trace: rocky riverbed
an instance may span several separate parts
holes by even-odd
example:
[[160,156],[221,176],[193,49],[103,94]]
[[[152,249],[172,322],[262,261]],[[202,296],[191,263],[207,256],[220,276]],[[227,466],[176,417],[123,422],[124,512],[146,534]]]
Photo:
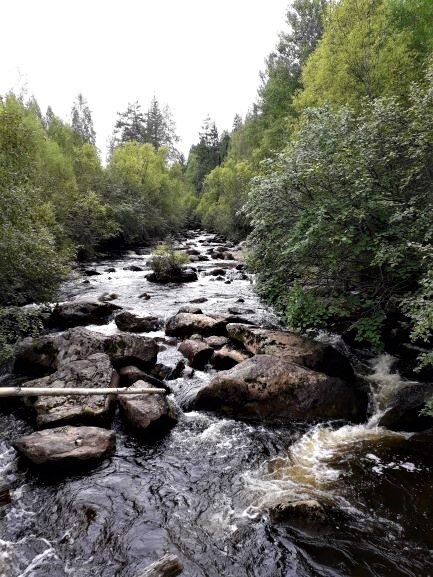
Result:
[[188,577],[370,576],[387,577],[433,575],[432,435],[427,429],[433,425],[418,414],[431,385],[404,382],[392,369],[392,358],[384,356],[369,362],[329,336],[316,342],[284,331],[272,311],[261,303],[254,292],[254,280],[244,270],[239,248],[198,230],[178,240],[178,249],[189,253],[191,262],[184,278],[160,283],[149,277],[150,250],[142,248],[84,268],[62,287],[61,304],[45,320],[48,332],[41,337],[24,340],[17,348],[14,376],[3,378],[3,385],[16,378],[26,386],[65,387],[162,387],[167,394],[38,398],[25,401],[3,401],[0,416],[0,474],[10,487],[11,502],[0,509],[0,577],[94,577],[135,577],[166,553],[176,554]]

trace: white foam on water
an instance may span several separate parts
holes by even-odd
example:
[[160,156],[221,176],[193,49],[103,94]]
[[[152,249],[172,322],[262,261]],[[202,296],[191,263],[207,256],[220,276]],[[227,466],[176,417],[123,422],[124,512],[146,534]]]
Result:
[[245,516],[255,517],[271,507],[290,500],[319,499],[332,500],[345,508],[352,507],[338,493],[338,480],[350,474],[349,469],[344,467],[344,460],[349,461],[351,457],[358,458],[360,449],[364,443],[369,451],[364,457],[367,462],[371,460],[371,470],[377,474],[382,474],[386,469],[399,468],[411,472],[418,470],[414,464],[401,461],[397,463],[385,463],[371,451],[373,444],[389,439],[407,439],[411,434],[390,431],[377,425],[380,416],[385,411],[391,395],[394,391],[408,383],[397,372],[393,372],[394,358],[389,355],[379,355],[372,363],[373,372],[368,379],[371,385],[373,400],[374,414],[367,423],[358,425],[348,425],[335,429],[325,424],[320,424],[312,428],[290,447],[288,454],[264,463],[261,469],[244,474],[245,488],[252,493],[254,503],[243,512]]

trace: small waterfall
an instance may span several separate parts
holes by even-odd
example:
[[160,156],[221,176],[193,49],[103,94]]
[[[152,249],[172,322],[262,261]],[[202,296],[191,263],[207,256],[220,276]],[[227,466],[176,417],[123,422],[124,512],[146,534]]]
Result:
[[[260,471],[246,474],[246,482],[258,498],[259,506],[255,510],[266,509],[284,501],[316,498],[329,499],[331,494],[337,500],[333,490],[342,476],[348,474],[341,466],[341,460],[350,461],[363,443],[371,451],[375,444],[397,440],[403,440],[411,436],[411,433],[397,433],[378,426],[379,419],[386,411],[392,394],[408,382],[402,379],[398,372],[393,371],[396,359],[388,354],[381,354],[371,361],[371,373],[367,378],[371,389],[373,414],[366,423],[358,425],[346,425],[336,429],[331,424],[319,424],[310,429],[290,447],[288,456],[268,461]],[[377,457],[367,451],[366,456],[374,467]]]

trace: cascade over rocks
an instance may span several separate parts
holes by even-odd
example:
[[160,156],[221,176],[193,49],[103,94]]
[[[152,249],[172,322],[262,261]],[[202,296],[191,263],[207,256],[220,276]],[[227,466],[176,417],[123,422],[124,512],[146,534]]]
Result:
[[254,354],[261,354],[277,356],[297,364],[329,375],[346,379],[353,378],[353,370],[347,358],[332,346],[316,342],[297,334],[283,331],[269,330],[235,323],[227,325],[227,333],[233,339],[242,343],[247,350]]
[[270,355],[256,355],[231,369],[218,374],[198,393],[195,402],[195,409],[213,410],[244,419],[271,422],[287,423],[321,421],[333,419],[341,419],[358,422],[366,418],[368,399],[366,393],[357,389],[355,385],[349,384],[338,378],[328,376],[300,366],[288,360]]
[[[129,425],[138,430],[143,431],[147,429],[156,430],[167,429],[174,425],[177,421],[176,411],[171,401],[163,395],[157,394],[147,394],[143,395],[119,395],[119,402],[123,417]],[[140,380],[132,385],[132,388],[150,387],[146,382]]]
[[[110,418],[113,406],[113,399],[107,395],[102,396],[45,396],[37,397],[32,406],[36,415],[36,423],[38,427],[50,427],[65,424],[83,424],[106,423]],[[113,371],[109,357],[101,352],[82,360],[66,361],[62,363],[58,370],[49,376],[24,383],[23,387],[88,388],[106,388],[114,386],[116,375]]]
[[98,461],[110,454],[115,449],[115,435],[112,431],[96,427],[77,427],[65,426],[57,428],[40,431],[18,438],[13,444],[14,448],[22,455],[33,463],[39,465],[58,464],[63,466],[66,464],[75,465]]
[[48,320],[48,326],[55,328],[64,329],[92,324],[105,324],[114,311],[122,309],[121,307],[109,302],[91,301],[76,301],[57,304]]

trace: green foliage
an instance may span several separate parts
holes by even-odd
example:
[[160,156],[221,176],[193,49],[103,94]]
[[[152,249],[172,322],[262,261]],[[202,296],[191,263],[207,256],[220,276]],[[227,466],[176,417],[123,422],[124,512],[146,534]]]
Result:
[[200,140],[198,144],[191,147],[187,167],[187,175],[190,181],[193,185],[198,195],[202,193],[204,181],[207,175],[215,168],[220,165],[228,151],[229,145],[229,135],[225,132],[220,140],[217,128],[214,121],[213,123],[209,117],[205,119],[201,132],[199,135]]
[[259,100],[243,122],[237,114],[230,139],[224,136],[219,140],[215,125],[208,120],[200,136],[200,142],[192,148],[189,156],[187,173],[201,198],[197,210],[204,226],[236,240],[243,239],[250,229],[248,220],[242,207],[246,199],[252,176],[261,173],[260,161],[284,147],[291,130],[291,123],[296,113],[292,102],[299,87],[301,66],[318,42],[323,30],[323,15],[327,0],[295,0],[287,13],[288,32],[281,34],[275,51],[268,57],[259,92]]
[[294,282],[293,286],[289,289],[283,301],[285,308],[283,312],[286,321],[292,329],[303,331],[320,326],[327,317],[327,310],[323,303],[318,303],[314,295],[300,285],[299,282]]
[[22,304],[36,300],[45,300],[51,297],[56,286],[66,272],[67,251],[58,249],[56,242],[57,228],[53,206],[42,186],[41,172],[44,166],[47,155],[47,148],[43,129],[39,120],[30,112],[13,96],[8,96],[0,105],[0,304]]
[[123,240],[127,243],[134,243],[146,241],[153,237],[162,237],[183,224],[185,198],[188,194],[188,189],[180,179],[176,182],[175,171],[168,168],[166,152],[164,148],[157,150],[150,144],[140,144],[136,142],[128,142],[119,146],[114,150],[107,168],[109,185],[106,198],[111,206]]
[[320,106],[326,103],[359,107],[364,98],[372,99],[378,97],[395,95],[403,99],[407,97],[411,82],[421,79],[424,73],[425,59],[431,49],[433,32],[433,13],[430,0],[343,0],[334,5],[326,21],[325,33],[317,49],[309,59],[302,72],[303,91],[299,95],[296,103],[299,111],[309,106]]
[[28,336],[36,337],[43,332],[43,326],[40,314],[38,310],[30,308],[7,308],[9,309],[0,308],[0,366],[11,360],[13,356],[13,345],[19,340]]
[[[359,116],[347,107],[334,111],[327,107],[307,110],[301,122],[297,138],[275,159],[266,163],[267,174],[255,179],[248,206],[253,228],[250,238],[251,264],[257,273],[260,290],[285,313],[298,318],[300,313],[291,303],[290,287],[297,283],[308,290],[308,306],[301,305],[303,326],[320,326],[339,317],[355,323],[359,338],[367,339],[376,347],[380,345],[380,328],[386,315],[407,305],[407,294],[425,290],[411,306],[420,328],[431,321],[431,299],[423,283],[429,269],[426,254],[431,254],[433,198],[431,192],[433,185],[433,75],[429,74],[425,85],[414,85],[408,108],[395,98],[385,98],[364,104]],[[313,297],[320,312],[319,319],[312,303]]]
[[232,239],[239,240],[245,237],[249,229],[247,221],[242,209],[246,200],[248,188],[251,176],[251,172],[249,164],[245,162],[236,162],[229,160],[221,166],[215,169],[209,174],[204,183],[203,193],[196,211],[201,217],[203,225],[210,230],[214,230]]
[[189,261],[188,255],[174,250],[172,242],[169,239],[167,242],[159,245],[154,249],[152,256],[149,262],[151,268],[157,277],[168,277],[166,278],[174,277],[180,274],[184,265],[188,263]]
[[181,153],[174,147],[180,138],[176,135],[176,129],[172,114],[168,106],[162,107],[156,97],[153,98],[147,112],[143,112],[139,102],[129,103],[126,111],[122,113],[118,113],[118,118],[115,124],[111,145],[111,153],[118,146],[130,142],[136,142],[140,144],[150,144],[156,149],[165,148],[171,161],[179,160]]
[[423,409],[422,414],[426,415],[427,416],[432,416],[433,418],[433,396],[426,404],[425,408]]
[[[58,285],[68,271],[68,264],[73,257],[88,258],[94,255],[101,243],[120,236],[127,242],[138,242],[153,236],[161,236],[181,226],[195,207],[184,169],[178,164],[168,165],[166,149],[130,142],[117,148],[107,169],[103,168],[94,142],[95,138],[90,111],[81,94],[74,104],[72,112],[72,126],[62,121],[49,109],[44,119],[34,98],[27,104],[10,93],[0,101],[0,305],[52,300]],[[158,108],[155,104],[149,114],[155,125]],[[158,128],[154,127],[153,135],[158,138]]]

